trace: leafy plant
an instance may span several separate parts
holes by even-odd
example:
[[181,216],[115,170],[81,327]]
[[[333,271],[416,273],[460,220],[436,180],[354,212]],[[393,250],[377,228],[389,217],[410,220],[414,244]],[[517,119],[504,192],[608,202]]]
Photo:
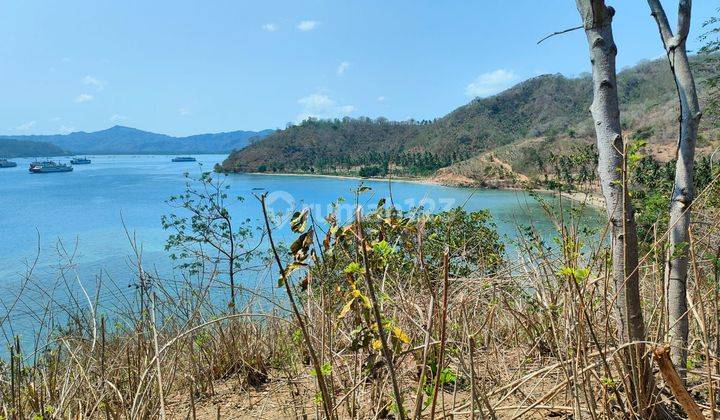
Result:
[[[249,219],[238,221],[233,219],[227,207],[229,186],[224,175],[215,176],[209,172],[203,172],[198,179],[193,179],[186,173],[185,192],[171,197],[166,201],[176,212],[161,217],[162,228],[171,232],[166,241],[165,250],[170,252],[170,258],[178,262],[178,267],[186,270],[193,275],[200,275],[202,270],[213,269],[226,276],[230,287],[230,298],[227,305],[232,308],[236,307],[235,277],[248,263],[258,256],[257,247],[250,243],[253,238],[254,229]],[[237,201],[242,201],[243,197],[237,197]]]

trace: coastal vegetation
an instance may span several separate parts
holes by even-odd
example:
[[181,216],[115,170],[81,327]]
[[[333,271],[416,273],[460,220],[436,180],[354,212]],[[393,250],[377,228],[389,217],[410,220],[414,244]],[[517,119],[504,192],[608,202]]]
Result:
[[0,141],[0,157],[8,158],[23,157],[54,156],[61,156],[69,154],[66,151],[52,144],[43,142],[19,140],[13,140],[9,139],[7,140]]
[[[528,80],[492,97],[476,99],[441,118],[422,121],[391,121],[384,118],[349,118],[326,120],[309,119],[280,130],[247,147],[232,153],[219,169],[228,172],[305,173],[375,177],[393,176],[437,179],[442,183],[481,186],[543,187],[551,154],[564,150],[571,151],[580,145],[594,145],[593,125],[588,110],[592,97],[592,82],[589,74],[570,79],[561,75],[543,75]],[[651,139],[646,151],[663,163],[671,160],[676,140],[674,110],[676,106],[675,86],[665,60],[659,59],[641,63],[618,73],[618,91],[624,131],[631,137]],[[702,103],[711,101],[711,85],[707,84],[715,73],[712,53],[691,57]],[[701,154],[710,153],[718,134],[717,125],[703,119],[700,124],[697,147]]]
[[[622,351],[631,345],[616,338],[607,226],[596,224],[587,203],[538,196],[558,228],[542,233],[532,224],[521,226],[511,254],[494,229],[491,214],[457,209],[439,214],[395,209],[390,196],[372,208],[356,211],[354,219],[343,223],[334,211],[324,220],[307,209],[283,218],[267,213],[267,230],[246,230],[243,215],[225,210],[224,175],[205,174],[171,200],[175,205],[164,223],[172,234],[167,244],[186,275],[170,279],[143,265],[142,250],[129,232],[136,276],[130,289],[109,279],[93,282],[73,280],[70,258],[62,264],[58,284],[75,284],[93,290],[71,301],[57,297],[33,317],[52,334],[29,347],[13,340],[7,363],[1,366],[5,418],[102,417],[230,418],[249,417],[407,418],[441,416],[500,418],[535,418],[570,415],[624,418],[632,409]],[[716,180],[699,190],[692,233],[689,292],[693,299],[686,383],[704,413],[714,406],[718,331],[718,229],[715,223],[720,195]],[[641,237],[640,290],[650,343],[663,343],[663,221],[657,220],[652,237]],[[235,265],[243,279],[262,272],[257,283],[229,283],[231,236],[249,257]],[[681,418],[683,410],[669,390],[656,402]],[[290,241],[263,248],[256,246],[288,227],[293,231]],[[55,284],[36,285],[29,274],[25,288],[55,289]],[[358,201],[373,191],[361,185],[355,192]],[[263,196],[245,197],[261,207]],[[111,312],[102,304],[116,301]],[[208,243],[217,239],[222,252]]]
[[[659,1],[647,0],[668,58],[617,73],[613,21],[616,12],[602,0],[576,0],[593,73],[585,77],[540,76],[496,96],[475,101],[436,121],[394,122],[381,119],[305,120],[230,155],[220,171],[328,173],[366,176],[459,176],[474,182],[500,179],[551,190],[551,197],[532,192],[553,224],[551,231],[541,231],[533,221],[521,226],[513,243],[502,240],[488,211],[399,209],[392,194],[367,207],[371,188],[360,182],[350,202],[338,199],[324,215],[302,204],[288,214],[273,214],[266,191],[236,198],[261,208],[262,220],[250,221],[229,194],[227,174],[206,172],[197,179],[187,177],[184,189],[168,199],[168,213],[160,222],[168,235],[166,249],[181,275],[166,277],[144,263],[142,246],[128,229],[134,278],[114,281],[100,276],[91,287],[73,275],[73,253],[64,249],[55,284],[35,279],[31,262],[14,302],[29,290],[47,293],[48,305],[28,314],[36,323],[33,340],[7,336],[8,357],[0,366],[0,414],[5,418],[351,418],[461,418],[502,419],[541,418],[642,419],[719,418],[720,408],[720,174],[709,153],[696,156],[716,135],[714,56],[689,59],[687,49],[692,2],[680,0],[677,27],[672,29]],[[716,20],[710,20],[707,52],[716,53]],[[710,118],[701,119],[700,103],[707,103]],[[101,297],[115,302],[112,312],[100,303]],[[71,291],[62,300],[50,292],[58,289]],[[5,322],[12,322],[10,301]],[[602,206],[590,205],[600,194]]]

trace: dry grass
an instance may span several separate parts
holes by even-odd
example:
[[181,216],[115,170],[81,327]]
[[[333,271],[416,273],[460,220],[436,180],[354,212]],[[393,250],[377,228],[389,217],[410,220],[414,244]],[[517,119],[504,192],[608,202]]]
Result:
[[[317,258],[307,276],[295,277],[292,288],[311,340],[303,340],[286,299],[263,286],[241,290],[241,305],[233,310],[220,304],[213,293],[226,287],[211,268],[200,278],[173,282],[143,270],[141,252],[135,254],[139,287],[128,294],[109,283],[97,284],[73,302],[52,300],[34,315],[53,333],[29,348],[19,342],[0,368],[0,414],[6,418],[218,418],[253,418],[317,418],[325,416],[310,353],[315,351],[334,401],[334,418],[400,418],[387,364],[377,343],[378,331],[364,316],[362,301],[354,302],[348,312],[342,313],[351,292],[345,266],[332,261],[360,261],[370,268],[379,310],[387,329],[387,341],[406,416],[429,418],[543,418],[553,416],[600,419],[633,417],[623,354],[634,343],[618,343],[615,337],[614,293],[605,260],[604,229],[584,235],[582,212],[571,211],[558,218],[557,246],[548,246],[530,226],[520,235],[519,254],[489,274],[479,267],[469,275],[443,278],[453,267],[434,264],[423,255],[423,223],[411,225],[415,239],[395,247],[414,264],[399,266],[354,252],[363,247],[363,240],[351,234],[332,256],[317,243]],[[704,205],[701,197],[693,230],[692,267],[689,286],[691,331],[688,389],[707,417],[718,396],[720,311],[718,307],[718,209]],[[666,343],[663,308],[662,263],[649,248],[641,265],[644,308],[649,334],[646,351]],[[682,417],[682,410],[657,374],[657,407]],[[48,320],[57,315],[60,302],[69,316],[62,331]],[[101,302],[108,299],[127,302],[110,312]],[[357,292],[367,297],[368,287],[358,276]],[[275,282],[277,267],[267,266],[268,282]],[[66,273],[59,281],[83,285]],[[656,248],[662,246],[662,227],[658,227]],[[359,329],[370,335],[365,343],[357,337]],[[37,286],[29,275],[25,291]],[[436,389],[436,410],[430,410]],[[459,252],[478,252],[470,247]]]

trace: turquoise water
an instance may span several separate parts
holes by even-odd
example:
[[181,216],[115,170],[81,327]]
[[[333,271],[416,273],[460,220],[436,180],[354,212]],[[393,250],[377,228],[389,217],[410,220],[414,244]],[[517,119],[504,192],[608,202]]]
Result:
[[[134,283],[134,256],[122,222],[141,247],[145,269],[155,271],[170,279],[181,275],[163,249],[167,234],[161,227],[161,216],[173,210],[165,201],[185,188],[185,171],[194,176],[209,170],[226,156],[220,155],[200,155],[197,163],[171,163],[171,156],[89,156],[93,164],[77,166],[71,173],[31,174],[26,170],[31,159],[15,159],[19,167],[0,170],[0,231],[3,239],[0,243],[0,285],[5,301],[13,296],[29,266],[38,257],[33,273],[34,284],[57,284],[59,267],[64,266],[71,283],[78,278],[86,284],[94,284],[97,278],[110,278],[121,288]],[[522,191],[473,190],[405,182],[363,181],[373,189],[361,196],[361,203],[373,208],[379,199],[392,197],[398,207],[406,209],[421,205],[433,211],[459,206],[469,209],[490,209],[501,235],[508,239],[517,235],[516,226],[532,223],[541,229],[549,228],[549,223],[538,205]],[[261,209],[253,193],[267,192],[272,211],[284,214],[303,205],[310,205],[318,219],[327,214],[329,204],[342,196],[348,205],[339,214],[346,219],[352,217],[353,190],[359,186],[359,180],[318,177],[255,175],[228,175],[229,197],[244,196],[245,202],[232,201],[231,214],[235,219],[248,218],[254,223],[260,223]],[[289,229],[281,228],[276,234],[278,240],[292,240]],[[79,290],[71,284],[65,287],[73,293]],[[274,283],[274,275],[268,275],[268,285]],[[32,306],[26,299],[24,305]]]
[[[93,164],[77,166],[72,173],[42,174],[29,174],[26,169],[31,159],[15,159],[19,167],[0,170],[0,221],[3,239],[0,243],[2,285],[12,284],[25,270],[26,262],[33,260],[40,248],[39,268],[55,266],[60,263],[59,243],[75,255],[74,260],[82,270],[101,269],[118,276],[128,273],[127,259],[132,253],[122,222],[142,246],[145,263],[155,263],[166,272],[163,246],[168,233],[161,228],[160,218],[173,210],[165,201],[172,195],[183,191],[185,180],[184,171],[195,177],[222,160],[224,155],[199,155],[197,163],[171,163],[171,156],[89,156]],[[532,222],[546,228],[548,222],[537,204],[523,192],[513,191],[464,189],[405,182],[367,181],[363,182],[373,190],[361,196],[361,202],[373,208],[378,199],[392,195],[395,204],[405,210],[420,204],[432,211],[461,205],[470,210],[488,208],[492,214],[502,235],[512,237],[516,235],[516,225]],[[286,212],[292,207],[307,205],[322,216],[326,215],[328,205],[339,197],[344,197],[348,206],[341,211],[341,218],[351,217],[354,195],[351,190],[358,187],[360,180],[321,177],[254,175],[228,175],[231,197],[242,196],[247,199],[242,203],[231,202],[232,215],[237,219],[246,217],[259,222],[261,214],[260,205],[252,195],[267,191],[272,210]],[[279,239],[290,239],[289,232],[280,229]]]

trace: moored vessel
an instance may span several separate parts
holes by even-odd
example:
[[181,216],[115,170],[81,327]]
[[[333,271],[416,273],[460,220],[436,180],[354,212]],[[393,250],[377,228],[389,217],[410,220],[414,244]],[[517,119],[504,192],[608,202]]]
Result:
[[0,168],[9,168],[16,167],[17,165],[17,163],[12,161],[10,161],[4,158],[0,158]]
[[172,159],[172,162],[194,162],[197,160],[193,157],[176,157]]
[[91,162],[91,160],[86,157],[82,158],[78,157],[71,159],[71,164],[73,165],[90,164]]
[[65,164],[59,163],[52,161],[48,160],[46,161],[36,161],[31,163],[29,169],[30,173],[46,173],[65,172],[69,172],[73,170],[72,166]]

